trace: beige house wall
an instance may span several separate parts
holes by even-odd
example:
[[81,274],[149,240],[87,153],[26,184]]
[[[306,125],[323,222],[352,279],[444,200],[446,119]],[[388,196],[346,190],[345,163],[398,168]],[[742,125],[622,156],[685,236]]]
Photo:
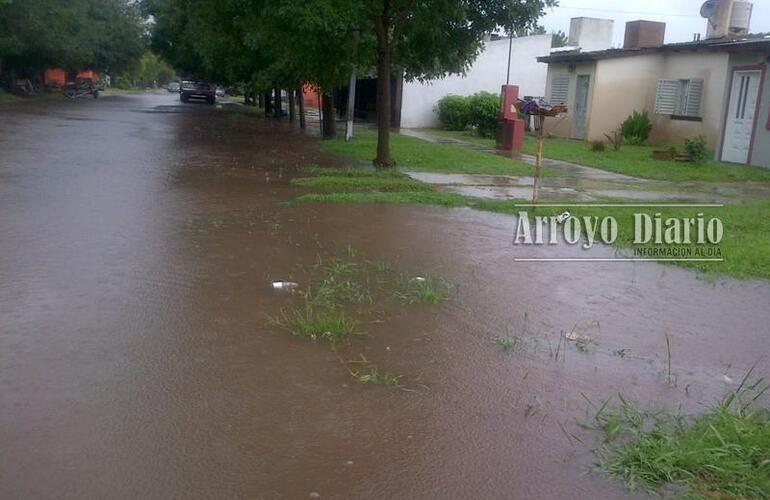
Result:
[[587,140],[604,140],[606,134],[619,129],[623,121],[635,110],[640,112],[647,109],[651,116],[655,103],[657,83],[664,61],[662,53],[632,57],[598,60],[594,91],[594,104],[591,110],[590,123]]
[[[647,110],[653,123],[651,141],[672,144],[680,144],[683,138],[701,135],[706,136],[710,147],[716,149],[720,142],[728,80],[729,55],[725,53],[701,52],[688,52],[676,53],[672,52],[603,59],[593,62],[580,63],[571,67],[569,63],[549,63],[546,98],[550,100],[551,81],[555,74],[565,73],[571,76],[568,104],[571,113],[575,96],[576,78],[577,74],[592,74],[586,140],[605,140],[605,134],[618,129],[623,121],[634,111]],[[701,113],[702,121],[674,119],[667,115],[656,115],[654,111],[657,82],[661,79],[704,79]],[[559,122],[553,121],[546,131],[558,137],[571,137],[571,116]]]

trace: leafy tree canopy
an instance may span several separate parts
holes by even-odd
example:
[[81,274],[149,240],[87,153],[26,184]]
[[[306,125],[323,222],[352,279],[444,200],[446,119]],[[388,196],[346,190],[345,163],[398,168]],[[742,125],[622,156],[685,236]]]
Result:
[[89,68],[104,71],[120,71],[136,61],[144,53],[146,28],[136,3],[125,0],[34,0],[0,0],[0,62],[7,68],[36,71],[51,66],[59,66],[69,69]]

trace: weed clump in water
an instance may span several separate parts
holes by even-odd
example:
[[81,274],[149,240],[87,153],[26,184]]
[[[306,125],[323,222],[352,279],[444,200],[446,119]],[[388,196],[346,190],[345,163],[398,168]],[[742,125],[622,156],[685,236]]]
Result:
[[419,303],[437,304],[449,298],[454,290],[454,285],[444,280],[437,279],[430,275],[420,276],[410,279],[402,279],[398,289],[394,293],[395,297],[402,301],[410,304]]
[[603,431],[605,444],[599,453],[601,467],[612,474],[622,477],[629,488],[655,492],[666,486],[678,486],[686,488],[683,496],[699,498],[767,498],[770,491],[770,409],[752,407],[768,386],[762,379],[747,388],[744,381],[739,389],[717,406],[693,418],[684,417],[677,411],[643,411],[622,397],[620,407],[607,409],[605,403],[595,415],[595,427]]
[[358,330],[357,322],[349,317],[341,310],[315,306],[312,298],[306,296],[304,309],[298,309],[289,314],[283,311],[281,315],[269,318],[269,323],[273,326],[286,330],[294,335],[310,339],[327,341],[333,345],[345,340],[353,336],[365,335]]
[[381,372],[375,367],[371,367],[365,371],[350,371],[351,375],[361,383],[403,389],[405,386],[400,382],[401,376],[394,376],[386,372]]

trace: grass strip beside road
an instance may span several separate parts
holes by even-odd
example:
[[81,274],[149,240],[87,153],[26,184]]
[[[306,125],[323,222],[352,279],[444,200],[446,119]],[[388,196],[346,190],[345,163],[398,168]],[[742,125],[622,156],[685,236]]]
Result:
[[[533,166],[524,162],[481,151],[473,151],[459,146],[435,143],[397,134],[390,134],[391,153],[399,168],[404,170],[451,173],[533,176]],[[376,155],[376,134],[370,130],[358,128],[355,139],[348,143],[342,138],[322,142],[321,146],[323,150],[369,164]],[[564,172],[543,168],[543,176],[565,176]]]

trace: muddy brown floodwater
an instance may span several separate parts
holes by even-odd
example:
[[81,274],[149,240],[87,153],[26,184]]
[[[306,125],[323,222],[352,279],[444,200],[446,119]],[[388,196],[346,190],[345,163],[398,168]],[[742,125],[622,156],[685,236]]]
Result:
[[[596,402],[620,392],[645,403],[682,403],[688,411],[698,411],[721,397],[770,346],[770,287],[763,281],[703,280],[692,271],[653,264],[603,263],[522,264],[514,258],[571,252],[562,248],[513,248],[511,218],[464,209],[375,205],[357,206],[284,203],[298,192],[287,183],[295,165],[335,161],[318,153],[315,139],[228,106],[181,105],[170,95],[131,95],[73,102],[52,101],[0,106],[0,498],[472,498],[622,498],[630,496],[619,482],[591,469],[593,437],[574,423],[587,413],[587,398]],[[286,305],[288,298],[269,289],[270,280],[301,276],[297,266],[313,263],[320,253],[341,255],[349,245],[365,258],[389,260],[400,273],[434,273],[459,285],[455,298],[439,306],[406,306],[389,309],[386,321],[365,325],[370,336],[346,347],[345,355],[361,354],[416,386],[414,393],[365,385],[352,379],[329,347],[270,329],[264,319]],[[595,341],[586,353],[568,345],[557,362],[545,347],[574,326]],[[508,331],[531,338],[530,353],[504,353],[489,340]],[[665,333],[671,336],[673,385],[667,382]],[[594,256],[612,256],[611,248],[593,248]],[[768,374],[767,356],[757,370]],[[566,434],[582,436],[585,446]]]

